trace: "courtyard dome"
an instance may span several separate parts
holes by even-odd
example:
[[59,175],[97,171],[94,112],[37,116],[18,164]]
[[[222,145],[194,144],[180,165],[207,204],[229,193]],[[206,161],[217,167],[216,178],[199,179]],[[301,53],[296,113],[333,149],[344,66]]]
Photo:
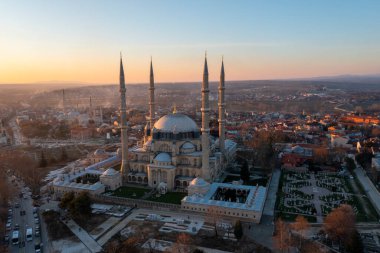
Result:
[[162,117],[154,124],[154,128],[157,132],[157,130],[161,132],[170,132],[170,133],[174,132],[178,133],[187,132],[194,132],[199,131],[197,124],[190,118],[187,116],[183,114],[179,113],[172,113],[174,114],[169,114]]
[[155,161],[160,162],[171,162],[171,158],[169,154],[164,152],[159,154],[154,158]]
[[111,168],[108,169],[102,173],[102,176],[113,176],[117,174],[118,173],[115,169]]
[[207,186],[210,184],[203,179],[199,177],[197,177],[190,182],[190,186],[195,186],[202,187]]
[[188,187],[188,196],[192,196],[195,195],[199,196],[203,196],[207,193],[210,188],[210,184],[203,179],[199,177],[197,177],[191,181]]

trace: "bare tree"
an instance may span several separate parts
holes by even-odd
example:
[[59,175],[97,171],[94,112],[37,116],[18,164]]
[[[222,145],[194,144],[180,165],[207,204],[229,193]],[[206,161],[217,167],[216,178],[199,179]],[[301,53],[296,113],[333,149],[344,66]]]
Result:
[[304,216],[298,215],[296,218],[295,223],[292,224],[292,228],[299,233],[300,237],[299,245],[299,249],[303,248],[302,247],[302,242],[304,238],[306,233],[310,227],[310,225],[306,218]]
[[215,237],[218,237],[218,225],[222,219],[222,214],[221,216],[220,209],[216,206],[210,206],[207,213],[206,217],[206,221],[207,221],[213,225],[214,229]]
[[192,245],[193,241],[190,235],[185,233],[181,233],[177,235],[176,243],[174,243],[171,249],[171,252],[174,253],[190,253],[194,250],[194,246]]
[[276,234],[274,238],[275,242],[275,247],[282,252],[289,249],[291,245],[291,236],[289,227],[280,217],[276,222]]
[[324,219],[323,229],[329,237],[333,240],[338,241],[341,243],[346,240],[352,237],[355,232],[355,215],[353,210],[350,205],[342,205],[334,210]]

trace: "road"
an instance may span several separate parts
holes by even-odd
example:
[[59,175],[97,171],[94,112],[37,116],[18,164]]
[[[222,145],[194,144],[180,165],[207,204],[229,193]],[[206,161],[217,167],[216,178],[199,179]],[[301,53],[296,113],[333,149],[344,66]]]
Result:
[[16,146],[21,145],[23,141],[24,138],[21,133],[20,130],[19,126],[17,125],[16,118],[14,117],[9,121],[9,125],[12,129],[13,133],[13,145]]
[[[46,241],[46,234],[43,233],[38,237],[35,236],[36,226],[40,226],[40,223],[36,224],[33,212],[33,201],[30,196],[30,191],[26,191],[22,184],[20,184],[19,190],[25,191],[22,198],[17,197],[13,202],[12,209],[13,209],[12,222],[12,229],[10,232],[10,241],[12,236],[12,233],[15,229],[16,224],[20,225],[19,226],[20,238],[20,245],[13,245],[10,242],[10,252],[15,253],[28,253],[35,252],[35,244],[41,243],[41,240]],[[26,241],[26,228],[30,226],[33,230],[33,241]],[[16,203],[19,203],[20,207],[15,207]],[[25,211],[25,215],[21,215],[21,211]],[[26,247],[20,247],[24,242]],[[40,221],[41,219],[40,214],[38,210],[38,214]],[[44,235],[44,238],[40,237]]]

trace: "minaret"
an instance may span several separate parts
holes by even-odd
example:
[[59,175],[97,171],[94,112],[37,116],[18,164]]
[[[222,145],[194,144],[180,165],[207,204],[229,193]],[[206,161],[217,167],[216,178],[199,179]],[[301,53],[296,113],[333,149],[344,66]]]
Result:
[[124,179],[125,179],[128,171],[128,141],[127,130],[126,109],[126,93],[125,82],[123,65],[122,58],[120,58],[120,93],[121,103],[120,107],[121,121],[121,133],[122,155],[122,160],[121,169],[120,171],[123,178]]
[[92,102],[92,98],[90,95],[89,106],[89,115],[91,119],[92,119],[94,115],[93,116]]
[[218,98],[218,110],[219,120],[218,118],[219,126],[219,147],[223,155],[225,152],[225,99],[224,95],[225,87],[225,82],[224,63],[222,58],[222,63],[220,76],[220,80],[218,89],[219,93]]
[[62,102],[63,112],[66,113],[66,109],[65,98],[65,92],[63,88],[62,93]]
[[150,127],[153,128],[155,119],[155,104],[154,89],[155,91],[154,84],[154,74],[153,69],[152,60],[151,58],[150,69],[150,76],[149,99],[149,119]]
[[202,106],[201,110],[202,118],[202,126],[201,130],[202,134],[201,138],[202,150],[202,177],[206,180],[210,180],[209,157],[210,146],[209,143],[209,131],[210,133],[209,124],[209,110],[210,112],[209,103],[209,92],[208,73],[207,60],[207,56],[205,56],[204,70],[203,74],[202,91]]

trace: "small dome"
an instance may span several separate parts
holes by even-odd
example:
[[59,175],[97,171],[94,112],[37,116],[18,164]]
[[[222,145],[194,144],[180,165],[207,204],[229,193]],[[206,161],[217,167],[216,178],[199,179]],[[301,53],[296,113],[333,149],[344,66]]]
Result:
[[164,152],[159,154],[154,158],[155,161],[162,162],[171,162],[171,156],[167,153]]
[[199,177],[197,177],[190,182],[190,186],[197,186],[202,187],[207,186],[210,184],[203,179]]
[[194,149],[195,148],[194,144],[193,144],[189,142],[185,142],[182,146],[182,149]]
[[180,113],[172,113],[174,114],[169,114],[162,117],[154,124],[154,128],[156,131],[173,133],[190,132],[199,131],[199,129],[197,125],[192,119],[185,115]]
[[102,149],[98,149],[96,150],[95,150],[94,154],[95,156],[99,155],[103,155],[107,153]]
[[102,176],[113,176],[119,173],[115,170],[116,169],[110,168],[108,169],[102,173]]

